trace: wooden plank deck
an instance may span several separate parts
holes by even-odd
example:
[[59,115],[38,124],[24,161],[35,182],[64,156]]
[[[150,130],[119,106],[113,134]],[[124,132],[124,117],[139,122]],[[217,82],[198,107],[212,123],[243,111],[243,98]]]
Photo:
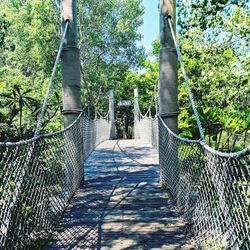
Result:
[[100,249],[104,250],[157,249],[175,250],[180,249],[195,249],[187,235],[187,229],[185,221],[173,207],[167,194],[161,190],[159,183],[159,175],[158,156],[156,151],[139,141],[133,140],[127,140],[117,141],[116,140],[103,142],[92,154],[87,161],[85,165],[85,185],[78,191],[65,212],[63,217],[53,237],[54,238],[50,245],[42,249]]

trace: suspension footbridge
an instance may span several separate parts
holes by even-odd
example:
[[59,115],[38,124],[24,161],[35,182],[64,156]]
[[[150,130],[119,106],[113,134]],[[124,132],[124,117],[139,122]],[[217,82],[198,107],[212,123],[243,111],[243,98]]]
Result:
[[[111,127],[110,121],[102,118],[92,121],[81,115],[71,126],[62,131],[38,137],[24,142],[1,144],[1,246],[5,249],[26,249],[54,228],[49,246],[45,244],[44,249],[197,249],[194,241],[199,245],[210,246],[214,243],[227,245],[229,249],[249,249],[248,206],[245,199],[248,186],[249,171],[247,149],[237,153],[228,154],[215,151],[201,141],[194,141],[181,138],[174,134],[161,119],[146,117],[140,119],[135,126],[137,140],[109,140]],[[160,146],[157,135],[160,130],[165,141]]]
[[[226,153],[213,150],[205,141],[205,137],[185,70],[176,38],[171,17],[167,15],[164,19],[168,26],[176,48],[166,51],[178,55],[185,79],[190,99],[200,134],[200,140],[192,140],[179,137],[172,122],[167,119],[178,116],[177,112],[164,113],[160,102],[157,117],[143,116],[139,113],[138,96],[135,95],[134,106],[135,117],[134,126],[134,140],[116,140],[113,97],[111,95],[108,116],[92,119],[78,109],[64,110],[66,114],[73,111],[75,119],[71,123],[67,120],[65,129],[49,134],[41,134],[40,130],[58,61],[63,50],[63,45],[70,22],[66,19],[63,35],[40,117],[34,137],[29,140],[12,143],[0,143],[0,249],[179,249],[235,249],[250,250],[249,192],[250,188],[249,147],[235,153]],[[42,241],[50,234],[51,238],[46,242]],[[161,94],[162,89],[159,89],[159,99]]]

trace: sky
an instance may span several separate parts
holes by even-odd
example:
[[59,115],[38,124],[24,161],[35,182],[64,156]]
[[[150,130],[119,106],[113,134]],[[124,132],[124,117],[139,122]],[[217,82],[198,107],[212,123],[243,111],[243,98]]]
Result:
[[153,49],[152,48],[152,43],[159,35],[159,19],[158,4],[159,0],[143,0],[143,5],[145,8],[145,12],[143,18],[143,24],[139,29],[140,32],[143,36],[142,41],[138,43],[146,48],[146,52],[148,52]]

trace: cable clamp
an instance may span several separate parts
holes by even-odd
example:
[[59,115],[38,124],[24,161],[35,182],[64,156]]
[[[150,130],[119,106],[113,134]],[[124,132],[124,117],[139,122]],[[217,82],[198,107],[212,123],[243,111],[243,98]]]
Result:
[[163,113],[159,114],[160,117],[165,118],[178,116],[180,113],[179,111],[174,111],[176,112],[171,112]]
[[[159,49],[161,50],[165,50],[167,52],[172,52],[176,53],[176,49],[177,48],[173,48],[163,47]],[[178,54],[176,54],[176,55],[177,55]]]
[[79,114],[83,112],[83,110],[81,109],[68,109],[66,110],[65,108],[63,111],[62,109],[62,113],[63,115],[70,114]]

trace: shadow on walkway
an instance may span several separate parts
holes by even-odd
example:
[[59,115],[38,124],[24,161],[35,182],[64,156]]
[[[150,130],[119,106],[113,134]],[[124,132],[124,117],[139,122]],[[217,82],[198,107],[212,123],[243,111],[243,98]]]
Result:
[[43,250],[52,249],[110,249],[114,250],[127,249],[167,249],[171,250],[184,249],[195,249],[191,243],[187,236],[187,228],[185,221],[171,205],[169,197],[161,189],[159,183],[159,170],[157,153],[147,145],[142,145],[139,141],[131,140],[119,141],[118,145],[116,141],[108,141],[101,144],[97,149],[89,158],[85,164],[85,185],[78,191],[65,212],[61,221],[53,236],[51,243],[43,248]]

